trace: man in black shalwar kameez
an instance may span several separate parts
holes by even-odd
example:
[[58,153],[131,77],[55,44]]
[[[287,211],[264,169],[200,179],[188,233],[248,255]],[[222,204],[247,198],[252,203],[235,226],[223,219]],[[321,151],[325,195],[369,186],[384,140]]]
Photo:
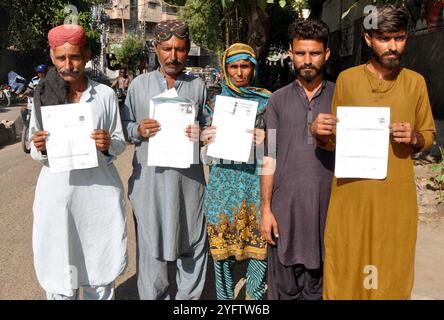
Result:
[[[315,20],[302,20],[294,23],[289,27],[290,43],[290,56],[297,72],[297,79],[292,83],[277,91],[271,96],[266,114],[266,122],[268,146],[264,170],[261,180],[261,232],[268,242],[268,299],[276,300],[309,299],[322,299],[322,269],[324,250],[323,234],[330,194],[334,157],[333,153],[319,148],[314,137],[311,133],[311,125],[317,117],[326,117],[325,113],[330,113],[334,84],[323,79],[323,68],[330,55],[328,47],[328,27],[325,23]],[[333,119],[323,119],[326,131],[331,129]],[[275,166],[275,172],[265,172]],[[272,145],[275,138],[276,146]]]

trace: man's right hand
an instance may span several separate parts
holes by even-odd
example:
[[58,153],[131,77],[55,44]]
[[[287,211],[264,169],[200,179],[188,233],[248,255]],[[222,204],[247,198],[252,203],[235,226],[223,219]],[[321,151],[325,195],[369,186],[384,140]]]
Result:
[[320,136],[329,136],[333,134],[333,131],[335,127],[338,120],[334,115],[330,114],[323,113],[319,113],[315,120],[311,125],[310,130],[312,135],[319,137]]
[[46,149],[46,137],[48,136],[48,132],[44,131],[36,131],[33,136],[32,138],[34,145],[39,152],[45,151]]
[[272,245],[276,245],[275,241],[273,239],[273,235],[275,239],[279,237],[278,225],[275,218],[273,212],[272,214],[271,208],[262,208],[261,211],[261,215],[260,228],[262,237],[270,244]]
[[160,125],[157,120],[151,119],[143,119],[140,123],[138,129],[138,133],[140,137],[147,139],[152,137],[156,135],[161,129]]

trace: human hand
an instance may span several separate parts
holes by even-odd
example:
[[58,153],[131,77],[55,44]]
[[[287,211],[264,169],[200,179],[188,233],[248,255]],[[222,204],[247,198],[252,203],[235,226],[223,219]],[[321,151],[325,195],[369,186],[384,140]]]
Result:
[[139,123],[138,132],[139,136],[145,139],[151,138],[152,137],[156,135],[161,129],[159,122],[153,119],[144,119]]
[[310,130],[312,135],[315,136],[329,136],[333,134],[333,131],[335,127],[338,120],[336,117],[331,114],[321,113],[319,113],[315,120],[311,125]]
[[189,141],[195,142],[199,141],[200,131],[200,129],[199,125],[195,124],[191,125],[190,125],[185,128],[185,135],[191,140]]
[[261,208],[261,215],[260,228],[262,237],[270,244],[272,245],[276,245],[275,241],[273,239],[273,235],[275,239],[279,237],[278,225],[275,218],[273,212],[272,214],[271,208]]
[[394,123],[390,125],[390,132],[397,143],[400,143],[408,145],[416,145],[418,141],[417,142],[417,137],[413,130],[413,129],[410,123],[406,122],[402,122],[400,123]]
[[96,146],[98,150],[104,152],[108,150],[111,143],[111,137],[108,131],[101,129],[96,129],[98,130],[94,130],[90,137],[95,140]]
[[47,131],[45,131],[39,130],[41,131],[37,131],[34,133],[32,138],[34,145],[39,152],[45,151],[46,149],[46,139],[49,134]]
[[263,143],[265,139],[265,130],[261,129],[254,128],[256,129],[252,130],[248,130],[246,131],[253,134],[253,140],[255,144],[255,145],[259,145]]
[[211,126],[202,131],[201,136],[200,138],[204,146],[212,143],[215,141],[216,133],[216,128],[215,126]]

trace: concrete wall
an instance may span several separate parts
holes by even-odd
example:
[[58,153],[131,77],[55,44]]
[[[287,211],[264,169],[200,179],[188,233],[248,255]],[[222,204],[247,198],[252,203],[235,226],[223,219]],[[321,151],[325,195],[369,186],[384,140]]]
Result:
[[107,15],[109,15],[110,19],[123,19],[121,18],[128,20],[130,19],[130,0],[113,0],[110,6],[105,10]]
[[162,19],[162,6],[160,2],[160,1],[156,4],[152,2],[150,2],[146,0],[139,0],[140,4],[144,4],[140,9],[138,12],[138,20],[140,21],[153,22],[160,22]]

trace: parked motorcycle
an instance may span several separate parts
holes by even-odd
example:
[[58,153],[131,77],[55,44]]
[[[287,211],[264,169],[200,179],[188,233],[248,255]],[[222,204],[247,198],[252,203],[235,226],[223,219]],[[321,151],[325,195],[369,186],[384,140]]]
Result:
[[0,107],[9,107],[11,103],[11,95],[12,95],[10,86],[5,84],[0,86]]
[[121,88],[117,88],[116,91],[116,95],[118,100],[119,108],[120,109],[122,109],[127,95],[127,90]]
[[0,86],[0,106],[9,107],[13,103],[23,102],[26,97],[22,95],[26,89],[26,79],[19,75],[14,71],[10,71],[8,74],[8,84],[4,84]]

